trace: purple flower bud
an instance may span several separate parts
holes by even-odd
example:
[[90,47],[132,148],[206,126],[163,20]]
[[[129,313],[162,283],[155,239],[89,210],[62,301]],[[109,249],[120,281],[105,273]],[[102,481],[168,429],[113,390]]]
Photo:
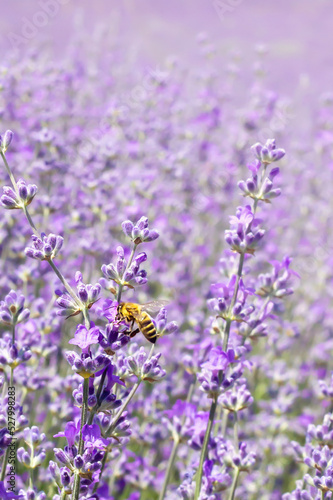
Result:
[[74,466],[78,469],[82,469],[82,468],[84,465],[84,461],[81,455],[77,455],[74,459]]
[[147,254],[144,252],[143,252],[139,254],[135,257],[135,260],[137,263],[139,265],[146,261],[147,259]]
[[153,230],[149,230],[149,234],[148,235],[145,239],[146,242],[151,242],[155,240],[159,237],[159,234],[157,230],[151,229]]
[[6,152],[8,148],[12,141],[13,136],[13,132],[11,130],[7,130],[4,135],[2,139],[2,142],[1,147],[3,152]]
[[144,230],[144,229],[148,228],[148,218],[143,216],[143,217],[140,218],[136,225],[140,231]]
[[134,226],[132,222],[128,220],[122,223],[122,227],[123,231],[124,232],[126,236],[131,237],[132,235],[132,231]]
[[65,488],[70,485],[71,477],[67,469],[63,468],[62,468],[60,472],[60,477],[61,483]]
[[69,461],[68,457],[62,449],[58,448],[54,448],[54,453],[58,461],[66,465],[71,465]]

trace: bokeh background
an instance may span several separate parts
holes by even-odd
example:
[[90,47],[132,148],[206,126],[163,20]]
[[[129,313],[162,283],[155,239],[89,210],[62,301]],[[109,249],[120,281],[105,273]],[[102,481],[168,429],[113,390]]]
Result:
[[[333,9],[331,0],[291,0],[270,1],[260,0],[232,0],[223,3],[231,8],[223,16],[212,0],[170,0],[166,2],[162,0],[117,0],[88,2],[88,0],[64,0],[55,16],[50,16],[47,24],[39,28],[34,39],[42,39],[51,45],[55,58],[61,57],[79,25],[84,25],[88,39],[94,30],[103,25],[119,39],[126,39],[134,57],[152,64],[160,61],[174,53],[185,59],[192,59],[197,51],[195,40],[197,33],[204,31],[208,33],[221,55],[231,50],[239,50],[245,60],[253,61],[253,47],[260,42],[269,45],[272,64],[270,71],[270,79],[276,87],[288,92],[294,92],[302,78],[314,92],[328,89],[332,81],[333,73],[332,35],[331,24]],[[32,21],[34,16],[41,8],[42,0],[13,0],[4,4],[0,21],[1,37],[0,41],[3,54],[11,45],[10,33],[20,35],[27,19]]]

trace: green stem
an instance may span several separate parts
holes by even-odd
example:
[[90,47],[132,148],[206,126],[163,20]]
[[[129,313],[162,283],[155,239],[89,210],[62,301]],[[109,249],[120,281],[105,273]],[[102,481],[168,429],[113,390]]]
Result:
[[12,326],[12,344],[16,343],[15,342],[15,334],[16,322],[14,322]]
[[240,471],[238,468],[235,470],[235,474],[233,480],[232,486],[230,491],[229,500],[234,500],[235,493],[237,485],[239,475]]
[[67,496],[66,490],[63,490],[61,496],[61,500],[66,500]]
[[202,479],[203,471],[203,467],[207,452],[208,445],[210,438],[211,431],[214,421],[217,404],[217,396],[212,402],[210,409],[208,423],[201,452],[199,466],[197,472],[195,493],[194,500],[198,500],[200,495]]
[[12,172],[9,166],[6,158],[4,153],[1,150],[1,156],[5,165],[5,167],[9,176],[14,189],[17,195],[19,195],[18,187],[16,181]]
[[[15,334],[16,322],[14,322],[12,326],[12,343],[14,346],[15,340]],[[11,367],[10,376],[10,381],[9,386],[12,387],[13,385],[13,379],[14,369],[15,368]]]
[[29,469],[29,488],[32,489],[33,489],[33,469]]
[[90,322],[89,312],[88,311],[86,307],[85,306],[82,310],[82,312],[84,319],[86,329],[89,330],[91,325]]
[[106,436],[110,435],[114,430],[122,414],[126,409],[142,382],[142,378],[135,383],[127,397],[126,401],[125,402],[119,410],[115,416],[111,424],[106,433]]
[[174,462],[177,455],[177,452],[180,440],[179,441],[179,436],[174,440],[173,447],[169,459],[166,474],[164,480],[163,486],[161,492],[159,496],[159,500],[164,500],[167,488],[170,478],[173,467]]
[[5,452],[2,465],[1,475],[0,480],[3,481],[4,481],[6,473],[6,469],[8,460],[9,452],[9,446],[7,446],[6,452]]
[[[85,378],[83,385],[83,400],[81,412],[80,433],[79,439],[78,454],[82,455],[84,448],[84,443],[82,435],[82,429],[86,422],[88,409],[88,405],[89,383],[89,378]],[[79,500],[80,482],[81,479],[78,470],[75,474],[73,490],[72,500]]]
[[39,233],[31,217],[27,207],[24,204],[23,209],[24,213],[31,227],[38,236],[39,236]]
[[[174,439],[174,443],[168,463],[166,473],[163,484],[161,492],[158,500],[164,500],[165,495],[169,482],[175,459],[177,455],[178,445],[179,447],[180,439],[178,435]],[[186,401],[188,403],[191,401],[193,394],[195,386],[195,381],[193,381],[189,389]],[[180,431],[183,426],[185,422],[186,418],[186,414],[184,414],[181,421],[181,426]]]
[[238,452],[239,446],[238,429],[238,416],[236,410],[234,413],[234,438],[235,448]]

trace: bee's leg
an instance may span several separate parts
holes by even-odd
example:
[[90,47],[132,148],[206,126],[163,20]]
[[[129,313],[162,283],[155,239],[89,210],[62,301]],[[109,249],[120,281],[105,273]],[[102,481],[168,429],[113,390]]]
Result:
[[130,337],[132,338],[140,332],[141,331],[137,328],[136,330],[130,332]]
[[129,334],[132,339],[137,333],[139,333],[140,330],[138,328],[134,330],[133,329],[135,321],[134,319],[131,324],[131,329]]

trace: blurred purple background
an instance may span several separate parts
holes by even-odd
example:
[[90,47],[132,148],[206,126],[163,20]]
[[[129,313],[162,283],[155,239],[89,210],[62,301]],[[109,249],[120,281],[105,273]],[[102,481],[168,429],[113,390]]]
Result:
[[[197,53],[196,34],[205,31],[222,56],[233,50],[240,50],[243,59],[248,59],[250,63],[254,57],[254,46],[259,42],[267,45],[272,63],[268,77],[276,90],[282,89],[289,94],[293,93],[301,81],[303,86],[307,86],[309,93],[327,91],[332,87],[333,67],[332,37],[333,0],[281,0],[277,1],[257,0],[220,0],[220,4],[226,6],[226,13],[218,13],[212,0],[97,0],[93,2],[86,0],[12,0],[3,6],[0,21],[1,35],[0,46],[2,54],[12,44],[15,37],[19,37],[16,41],[20,49],[27,48],[34,40],[41,39],[46,41],[52,46],[54,57],[61,57],[78,25],[83,23],[88,38],[99,25],[104,25],[114,32],[115,38],[125,38],[134,58],[153,65],[163,61],[167,55],[174,54],[188,61]],[[25,27],[31,22],[40,25],[32,35],[30,40],[20,38]],[[52,15],[40,14],[48,8],[55,11]]]

